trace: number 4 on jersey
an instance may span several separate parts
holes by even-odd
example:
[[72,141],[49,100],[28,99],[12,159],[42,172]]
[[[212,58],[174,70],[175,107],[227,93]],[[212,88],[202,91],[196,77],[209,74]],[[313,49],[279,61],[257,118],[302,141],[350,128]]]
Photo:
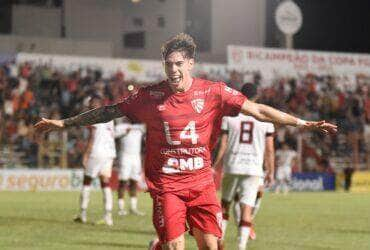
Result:
[[196,132],[195,121],[190,121],[185,128],[181,131],[179,141],[175,140],[172,140],[170,132],[170,128],[168,122],[164,122],[164,126],[166,138],[168,144],[173,145],[180,145],[182,140],[183,141],[187,139],[192,141],[190,142],[193,144],[197,144],[199,136]]

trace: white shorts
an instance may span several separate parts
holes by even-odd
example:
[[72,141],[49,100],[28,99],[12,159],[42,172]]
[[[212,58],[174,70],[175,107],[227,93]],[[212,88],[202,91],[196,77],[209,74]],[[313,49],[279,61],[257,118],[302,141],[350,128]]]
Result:
[[113,162],[113,158],[107,158],[93,157],[89,157],[85,171],[85,175],[86,175],[92,178],[95,178],[99,175],[104,176],[108,178],[112,177],[111,176]]
[[292,171],[290,167],[278,167],[276,174],[276,179],[279,181],[285,180],[290,181],[291,179],[291,173]]
[[258,190],[260,184],[261,176],[238,175],[230,174],[225,174],[222,180],[222,200],[229,202],[231,202],[235,196],[237,190],[240,197],[240,202],[245,205],[250,205],[248,206],[254,207]]
[[120,157],[120,163],[119,180],[123,180],[126,181],[130,179],[133,180],[139,181],[141,178],[142,167],[140,155],[136,155],[122,154]]

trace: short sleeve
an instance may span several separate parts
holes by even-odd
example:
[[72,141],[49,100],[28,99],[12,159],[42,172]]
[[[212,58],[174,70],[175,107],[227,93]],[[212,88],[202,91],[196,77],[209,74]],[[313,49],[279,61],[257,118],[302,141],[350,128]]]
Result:
[[229,87],[224,83],[220,83],[220,92],[222,103],[222,112],[223,116],[235,116],[239,114],[242,106],[245,101],[247,98],[242,94],[240,92]]
[[228,125],[228,118],[227,117],[223,117],[222,120],[221,126],[221,130],[226,131],[227,131],[229,126]]
[[141,110],[145,110],[143,107],[145,100],[145,90],[142,88],[137,91],[137,92],[132,94],[125,98],[122,102],[118,103],[120,109],[123,115],[127,116],[130,120],[134,122],[138,122],[142,121],[142,114]]

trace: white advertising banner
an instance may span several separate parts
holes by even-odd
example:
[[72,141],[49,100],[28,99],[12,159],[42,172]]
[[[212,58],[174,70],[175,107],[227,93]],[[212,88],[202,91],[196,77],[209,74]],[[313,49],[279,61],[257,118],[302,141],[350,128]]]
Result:
[[370,55],[366,54],[342,53],[320,52],[300,50],[273,49],[267,48],[250,47],[229,45],[227,49],[228,63],[229,70],[233,69],[244,73],[259,72],[265,80],[273,79],[280,76],[291,76],[295,77],[301,74],[311,73],[323,75],[324,74],[330,74],[338,76],[345,76],[353,79],[358,74],[370,75]]
[[16,59],[17,63],[30,62],[37,65],[47,65],[53,68],[57,68],[62,71],[69,72],[81,69],[89,68],[93,70],[101,70],[103,74],[103,77],[108,78],[112,76],[119,71],[124,72],[126,80],[132,80],[142,82],[157,81],[163,79],[164,73],[161,61],[151,60],[120,59],[97,57],[71,56],[28,53],[18,53]]
[[[158,82],[166,78],[161,60],[124,59],[119,59],[99,57],[69,56],[28,53],[19,53],[16,57],[17,63],[29,62],[38,65],[47,65],[53,68],[56,68],[64,72],[69,72],[81,69],[89,68],[93,70],[101,70],[104,78],[109,78],[119,71],[123,72],[126,80],[141,82]],[[225,64],[198,63],[194,70],[194,74],[198,76],[208,75],[213,80],[224,80],[228,79],[229,73]]]
[[[0,191],[63,191],[80,190],[82,184],[83,176],[83,169],[69,170],[60,170],[56,169],[54,170],[34,169],[36,170],[28,169],[16,169],[12,170],[0,170]],[[94,182],[93,185],[95,188],[99,187],[99,183]]]

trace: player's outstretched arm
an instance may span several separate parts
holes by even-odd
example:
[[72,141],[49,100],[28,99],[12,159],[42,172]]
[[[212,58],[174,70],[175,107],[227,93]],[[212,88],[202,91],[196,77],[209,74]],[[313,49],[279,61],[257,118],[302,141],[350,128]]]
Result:
[[118,104],[109,106],[105,106],[87,111],[83,113],[77,115],[63,120],[55,120],[42,118],[39,122],[34,125],[36,134],[48,132],[54,130],[63,129],[75,126],[85,126],[94,124],[99,123],[104,123],[116,118],[123,116]]
[[337,126],[333,124],[329,123],[325,121],[305,121],[293,116],[273,108],[269,106],[252,102],[253,101],[246,100],[242,106],[241,111],[243,114],[250,115],[261,121],[267,122],[271,122],[277,124],[294,126],[306,129],[315,129],[325,133],[333,133],[337,132]]

